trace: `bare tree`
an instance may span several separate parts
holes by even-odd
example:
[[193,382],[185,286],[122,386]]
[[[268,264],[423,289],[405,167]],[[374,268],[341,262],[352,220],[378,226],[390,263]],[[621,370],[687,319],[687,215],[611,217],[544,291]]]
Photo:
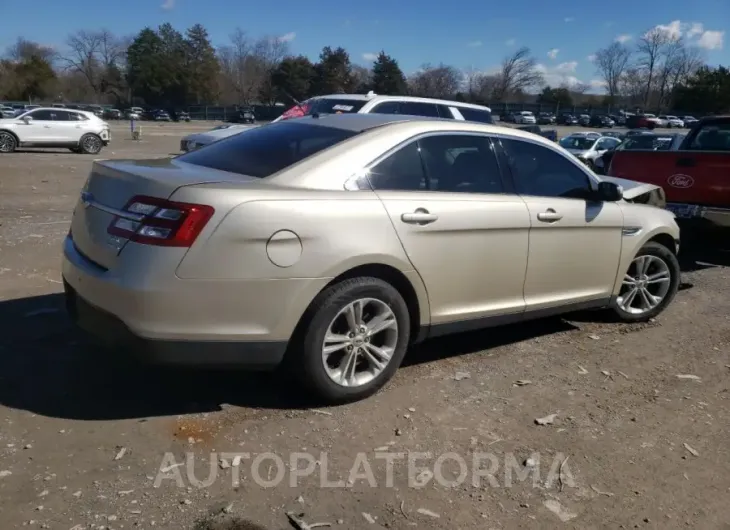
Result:
[[652,88],[656,82],[656,79],[663,55],[667,46],[673,46],[677,38],[660,28],[653,28],[645,33],[640,39],[637,46],[637,50],[641,57],[641,65],[645,71],[646,75],[646,83],[644,91],[644,105],[649,105]]
[[536,60],[530,55],[530,49],[526,47],[522,47],[513,54],[505,58],[502,63],[500,73],[498,74],[499,80],[495,93],[495,98],[504,101],[510,94],[518,92],[523,92],[528,89],[538,87],[544,85],[544,77],[538,68]]
[[89,32],[84,30],[80,30],[68,37],[66,44],[69,52],[60,56],[61,63],[65,66],[66,70],[72,72],[77,72],[83,76],[92,90],[98,102],[98,97],[102,91],[101,84],[103,74],[104,66],[99,58],[107,32],[103,31],[99,32]]
[[614,42],[609,46],[596,52],[594,61],[597,71],[605,82],[608,95],[612,100],[619,94],[619,84],[622,77],[630,65],[631,55],[631,49],[618,42]]
[[420,96],[438,98],[451,98],[458,92],[461,85],[462,75],[460,71],[453,67],[448,65],[442,64],[435,66],[428,64],[424,64],[419,72],[413,75],[408,81],[410,90],[412,93]]
[[470,68],[465,71],[463,75],[465,89],[471,100],[479,100],[483,102],[488,102],[494,99],[499,82],[499,78],[496,74],[483,72]]
[[632,67],[627,69],[619,82],[619,93],[630,105],[640,105],[644,100],[644,93],[646,85],[646,80],[647,76],[645,71],[639,67]]
[[218,54],[221,67],[221,72],[225,86],[235,93],[235,100],[239,103],[249,103],[259,90],[262,82],[256,63],[257,59],[254,53],[255,45],[241,29],[237,28],[230,36],[230,44],[219,49]]
[[52,63],[55,58],[55,52],[52,48],[40,45],[38,43],[24,39],[23,37],[19,37],[14,45],[10,46],[7,50],[6,54],[9,60],[16,62],[26,61],[35,56],[50,63]]
[[372,83],[372,70],[362,66],[358,65],[352,65],[351,70],[353,81],[353,86],[356,92],[359,91],[367,91]]

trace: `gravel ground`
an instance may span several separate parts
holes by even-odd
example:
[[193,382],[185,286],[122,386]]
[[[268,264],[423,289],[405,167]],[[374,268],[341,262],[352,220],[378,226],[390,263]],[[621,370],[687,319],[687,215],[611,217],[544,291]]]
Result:
[[[137,366],[81,347],[62,310],[59,246],[92,158],[63,151],[30,151],[0,156],[0,527],[68,529],[291,529],[286,513],[300,514],[305,523],[331,522],[333,528],[359,529],[646,528],[729,528],[730,456],[730,383],[730,254],[717,247],[695,245],[683,259],[683,285],[675,301],[659,319],[646,325],[618,325],[595,312],[429,341],[410,352],[404,366],[383,392],[363,402],[325,410],[313,409],[276,375],[158,369]],[[213,124],[146,125],[141,143],[126,140],[126,125],[115,126],[113,143],[102,155],[116,158],[162,156],[177,152],[180,136]]]

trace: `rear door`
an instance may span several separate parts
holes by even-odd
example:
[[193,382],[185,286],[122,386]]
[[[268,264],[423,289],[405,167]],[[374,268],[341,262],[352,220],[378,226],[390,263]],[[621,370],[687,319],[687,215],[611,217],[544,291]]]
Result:
[[428,292],[432,324],[457,324],[462,330],[477,326],[480,319],[497,315],[522,312],[524,308],[523,287],[527,263],[529,215],[525,202],[509,191],[503,182],[492,142],[487,136],[443,133],[415,140],[375,164],[370,171],[371,185],[382,200],[407,254],[422,278]]

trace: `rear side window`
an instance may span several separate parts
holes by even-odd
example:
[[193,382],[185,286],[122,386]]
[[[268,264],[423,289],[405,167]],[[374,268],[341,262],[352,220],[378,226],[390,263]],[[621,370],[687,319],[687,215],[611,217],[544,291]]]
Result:
[[470,121],[490,124],[494,123],[491,113],[485,110],[479,110],[470,108],[458,107],[457,108],[464,118],[465,120]]
[[431,103],[411,102],[404,101],[400,103],[399,115],[400,114],[416,116],[433,117],[437,118],[440,117],[437,105]]
[[258,178],[265,178],[309,157],[329,147],[353,137],[357,132],[323,126],[285,121],[247,130],[233,136],[220,140],[198,150],[176,157],[181,161],[200,166]]
[[730,123],[722,124],[709,124],[703,125],[693,139],[689,147],[690,150],[702,150],[725,151],[730,151]]
[[356,113],[368,102],[364,100],[327,98],[320,98],[307,101],[307,114],[310,115],[315,113],[322,114],[349,113]]

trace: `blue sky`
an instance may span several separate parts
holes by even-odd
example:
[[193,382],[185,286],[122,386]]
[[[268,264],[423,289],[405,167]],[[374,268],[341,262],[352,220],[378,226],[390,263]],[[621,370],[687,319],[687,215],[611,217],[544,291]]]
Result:
[[30,17],[27,4],[13,0],[0,0],[5,26],[0,34],[0,49],[4,49],[20,36],[62,49],[67,33],[75,29],[95,29],[104,27],[119,35],[132,35],[145,25],[156,26],[168,21],[180,30],[199,22],[207,28],[215,45],[224,45],[234,28],[239,27],[254,37],[266,35],[282,36],[290,41],[291,51],[315,59],[324,45],[346,47],[354,63],[366,65],[370,56],[382,49],[397,59],[406,73],[414,71],[423,63],[446,63],[459,67],[488,71],[496,67],[504,56],[520,46],[528,46],[544,69],[548,81],[578,80],[589,83],[598,79],[589,55],[618,38],[630,43],[648,29],[660,25],[702,47],[710,64],[730,64],[730,0],[614,0],[610,2],[525,0],[496,1],[462,0],[455,4],[437,0],[367,0],[345,2],[341,0],[278,0],[274,2],[222,0],[137,0],[95,2],[84,0],[35,0]]

